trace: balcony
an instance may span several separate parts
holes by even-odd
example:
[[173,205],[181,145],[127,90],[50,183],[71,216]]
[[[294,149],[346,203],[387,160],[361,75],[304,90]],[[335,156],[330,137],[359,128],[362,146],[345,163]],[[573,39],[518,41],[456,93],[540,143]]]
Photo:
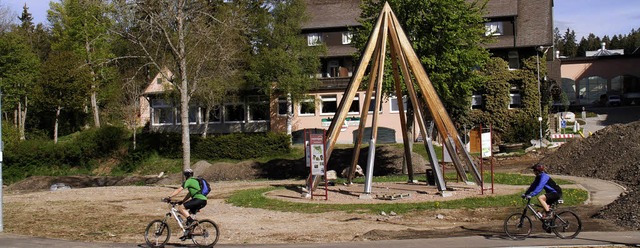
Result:
[[351,79],[351,77],[334,77],[332,78],[321,78],[320,80],[321,84],[320,89],[346,89],[348,86]]

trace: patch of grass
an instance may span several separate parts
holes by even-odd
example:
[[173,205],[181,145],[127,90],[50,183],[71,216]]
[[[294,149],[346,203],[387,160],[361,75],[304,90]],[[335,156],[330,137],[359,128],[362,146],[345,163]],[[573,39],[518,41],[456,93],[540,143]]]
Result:
[[144,160],[139,166],[136,171],[141,174],[157,174],[163,171],[166,173],[180,173],[182,168],[182,159],[176,159],[163,157],[157,154],[152,154],[149,158]]
[[[412,151],[422,156],[423,158],[428,159],[428,154],[424,145],[422,142],[415,142],[413,145]],[[443,156],[442,146],[438,146],[434,145],[434,149],[439,161],[443,160],[442,156]],[[404,146],[404,144],[400,143],[396,144],[391,144],[391,146],[393,146],[397,148],[402,150]]]
[[[494,184],[517,185],[530,185],[534,180],[534,176],[517,174],[509,173],[494,173]],[[409,179],[407,175],[390,175],[388,176],[377,176],[373,178],[373,182],[405,182]],[[445,178],[445,181],[454,181],[457,176],[456,172],[448,172],[444,174]],[[414,176],[414,180],[425,182],[426,179],[424,174],[417,174]],[[490,172],[484,172],[484,183],[491,183]],[[574,182],[566,180],[560,179],[553,179],[559,184],[574,184]],[[364,183],[365,179],[364,177],[360,177],[353,180],[354,183]],[[335,183],[344,183],[348,181],[344,178],[339,178]],[[467,177],[471,179],[473,178],[471,174],[467,174]]]
[[[280,188],[269,187],[265,188],[252,189],[237,191],[225,201],[236,206],[243,207],[259,208],[285,212],[319,213],[335,211],[373,213],[378,213],[382,211],[388,212],[393,211],[399,214],[403,214],[413,211],[443,209],[471,209],[493,207],[507,207],[522,206],[520,199],[520,193],[508,195],[481,197],[474,197],[456,200],[446,201],[436,201],[413,203],[391,203],[369,204],[333,204],[303,203],[284,201],[265,197],[264,193]],[[580,204],[586,200],[588,194],[586,191],[578,189],[566,189],[564,195],[565,205],[576,205]]]

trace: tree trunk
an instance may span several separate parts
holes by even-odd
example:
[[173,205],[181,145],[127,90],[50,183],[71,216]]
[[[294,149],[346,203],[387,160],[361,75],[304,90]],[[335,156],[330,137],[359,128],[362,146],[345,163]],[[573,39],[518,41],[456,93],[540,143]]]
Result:
[[205,113],[204,128],[202,135],[202,138],[207,138],[208,128],[209,127],[210,115],[209,117],[211,109],[210,107],[206,107]]
[[25,122],[27,114],[27,99],[25,96],[24,106],[22,106],[22,103],[19,103],[18,120],[19,139],[21,140],[25,140],[26,139],[25,132]]
[[59,105],[56,110],[55,120],[54,127],[54,144],[57,144],[58,138],[58,132],[59,118],[61,110],[61,108]]
[[184,25],[185,17],[184,13],[186,2],[181,0],[177,9],[177,28],[179,44],[178,45],[178,57],[179,69],[181,77],[180,97],[181,111],[182,143],[183,147],[183,169],[187,169],[190,168],[190,134],[188,118],[189,102],[189,92],[187,72],[186,50],[185,45],[185,27]]
[[[413,107],[411,103],[411,101],[410,100],[407,104],[407,114],[406,112],[407,129],[409,140],[409,148],[412,154],[413,151],[414,137],[414,136],[413,132],[415,124],[415,115]],[[404,174],[409,174],[408,167],[406,162],[406,158],[403,159],[402,172]]]
[[293,110],[293,106],[292,102],[291,95],[292,94],[288,93],[286,102],[287,106],[287,116],[286,125],[287,131],[286,131],[289,136],[292,136],[292,128]]
[[85,39],[85,50],[87,54],[86,57],[87,55],[86,61],[89,67],[91,76],[91,103],[92,111],[94,119],[94,126],[96,127],[100,127],[100,123],[99,110],[97,103],[97,96],[96,75],[94,67],[90,56],[91,52],[91,46],[90,42],[86,36]]
[[133,132],[133,150],[136,150],[137,142],[136,136],[137,138],[136,132],[137,134],[137,129],[138,128],[134,127]]
[[[91,95],[91,102],[93,115],[94,119],[94,123],[95,127],[99,127],[101,126],[100,122],[99,109],[97,104],[96,89],[95,91],[96,87],[97,86],[93,85],[91,87],[92,90]],[[92,74],[94,74],[93,71]],[[95,83],[95,78],[94,81]]]

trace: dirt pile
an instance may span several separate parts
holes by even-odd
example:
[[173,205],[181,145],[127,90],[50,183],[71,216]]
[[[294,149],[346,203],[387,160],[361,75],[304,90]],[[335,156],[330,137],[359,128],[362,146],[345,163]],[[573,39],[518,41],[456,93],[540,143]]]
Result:
[[565,144],[556,151],[544,157],[541,161],[547,166],[550,173],[596,178],[615,181],[627,187],[627,192],[616,200],[599,211],[594,217],[613,220],[620,225],[640,230],[640,192],[638,188],[640,184],[640,121],[627,124],[617,124],[609,126],[584,139],[576,139]]

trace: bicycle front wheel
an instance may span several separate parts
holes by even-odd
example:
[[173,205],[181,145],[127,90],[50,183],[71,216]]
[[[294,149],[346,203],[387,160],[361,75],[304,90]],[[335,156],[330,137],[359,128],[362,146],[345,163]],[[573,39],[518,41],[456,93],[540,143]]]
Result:
[[532,224],[531,219],[527,216],[520,213],[515,213],[510,216],[504,221],[504,230],[507,235],[508,236],[513,239],[520,239],[518,240],[524,239],[530,235],[532,228]]
[[166,223],[161,220],[155,220],[150,222],[146,228],[144,236],[146,244],[150,247],[163,247],[168,241],[170,237],[170,228]]
[[563,211],[554,216],[553,221],[552,219],[551,227],[556,236],[563,239],[573,239],[579,234],[582,229],[582,224],[580,218],[574,213],[570,211]]
[[201,247],[212,247],[218,242],[219,234],[219,229],[216,223],[210,220],[202,220],[198,222],[198,223],[191,232],[192,240],[195,244]]

